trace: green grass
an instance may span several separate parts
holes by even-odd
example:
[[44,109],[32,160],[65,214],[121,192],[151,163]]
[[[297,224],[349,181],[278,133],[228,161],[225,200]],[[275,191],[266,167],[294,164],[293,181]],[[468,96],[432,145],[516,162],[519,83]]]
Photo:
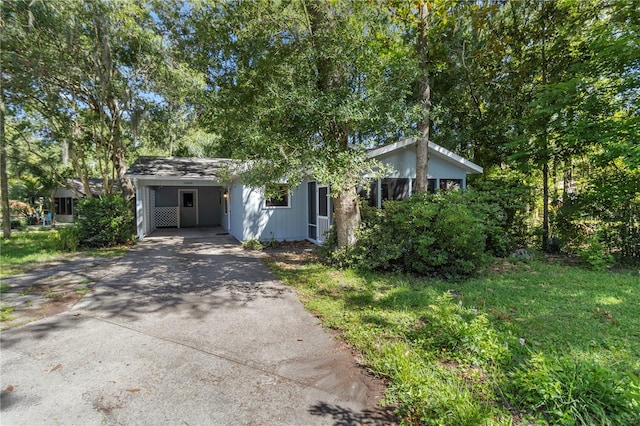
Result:
[[300,264],[272,260],[271,267],[287,284],[295,288],[306,306],[323,320],[325,326],[340,330],[346,340],[362,353],[365,361],[376,373],[389,379],[387,403],[397,404],[398,412],[407,424],[452,424],[465,425],[522,423],[581,424],[638,424],[640,417],[640,277],[639,271],[613,272],[587,271],[579,268],[541,263],[499,263],[482,277],[458,282],[414,278],[408,276],[338,271],[316,263]]
[[[0,238],[0,277],[5,277],[25,272],[48,262],[69,258],[70,253],[59,249],[59,243],[56,229],[38,229],[38,230],[16,231],[12,232],[12,236],[9,240]],[[73,253],[96,257],[114,257],[122,255],[127,251],[127,248],[117,247],[118,248],[95,250]]]
[[14,308],[8,305],[4,305],[0,306],[0,322],[9,321],[15,318],[13,314]]

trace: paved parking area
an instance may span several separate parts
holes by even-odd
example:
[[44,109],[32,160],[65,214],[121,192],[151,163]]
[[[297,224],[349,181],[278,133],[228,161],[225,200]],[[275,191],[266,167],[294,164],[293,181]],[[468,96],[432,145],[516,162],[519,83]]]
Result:
[[0,424],[5,425],[63,424],[68,425],[158,425],[313,425],[390,424],[393,419],[376,405],[383,392],[382,383],[366,375],[347,348],[320,326],[317,319],[305,311],[293,292],[274,277],[263,265],[260,252],[243,251],[235,240],[217,229],[192,229],[158,233],[139,244],[120,260],[111,264],[94,289],[69,311],[0,333]]

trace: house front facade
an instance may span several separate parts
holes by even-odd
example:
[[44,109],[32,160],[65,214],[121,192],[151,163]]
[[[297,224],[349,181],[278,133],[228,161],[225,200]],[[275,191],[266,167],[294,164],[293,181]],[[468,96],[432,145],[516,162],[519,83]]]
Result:
[[[125,175],[133,180],[136,190],[137,236],[142,239],[158,228],[169,227],[220,227],[240,241],[255,239],[261,240],[292,241],[308,240],[321,245],[332,220],[332,203],[330,189],[327,185],[308,179],[293,189],[282,183],[278,199],[266,197],[264,189],[248,187],[237,177],[223,178],[223,170],[232,160],[156,157],[140,157]],[[408,139],[370,151],[368,155],[393,168],[394,172],[386,177],[372,182],[371,190],[366,192],[372,205],[380,206],[385,199],[403,199],[411,194],[415,178],[415,141]],[[430,144],[428,170],[430,187],[446,189],[465,188],[467,173],[482,173],[482,168],[435,144]]]

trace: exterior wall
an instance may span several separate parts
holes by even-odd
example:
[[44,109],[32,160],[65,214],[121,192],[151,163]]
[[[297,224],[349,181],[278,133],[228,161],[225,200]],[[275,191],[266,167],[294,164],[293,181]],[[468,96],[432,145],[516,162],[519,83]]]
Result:
[[[71,190],[67,188],[57,188],[54,195],[54,198],[72,198],[76,201],[78,198],[78,194]],[[59,223],[73,223],[73,215],[55,214],[55,221]],[[52,206],[49,210],[53,212],[56,209]]]
[[[395,172],[387,176],[394,178],[410,178],[414,179],[416,175],[416,155],[415,146],[411,146],[381,156],[376,158],[381,162],[394,168]],[[434,155],[430,155],[428,165],[428,177],[435,179],[461,179],[463,183],[462,188],[466,187],[466,171]]]
[[230,203],[231,225],[229,233],[242,242],[249,239],[288,241],[304,240],[307,236],[307,224],[308,218],[307,205],[306,184],[291,190],[290,195],[290,207],[270,208],[264,208],[265,198],[262,190],[236,183],[230,190]]

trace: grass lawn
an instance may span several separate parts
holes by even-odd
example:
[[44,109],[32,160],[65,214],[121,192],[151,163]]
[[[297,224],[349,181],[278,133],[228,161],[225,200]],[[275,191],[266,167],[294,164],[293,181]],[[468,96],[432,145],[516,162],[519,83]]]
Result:
[[488,424],[640,424],[640,271],[598,272],[539,261],[529,263],[498,261],[480,277],[464,281],[452,282],[390,274],[361,273],[352,270],[340,271],[321,265],[312,257],[303,261],[291,255],[273,255],[268,264],[287,284],[296,289],[307,308],[320,317],[326,326],[341,331],[345,339],[363,354],[363,359],[373,372],[388,379],[387,403],[397,406],[398,412],[407,424],[477,425]]
[[[62,251],[58,248],[58,233],[56,229],[42,228],[37,228],[24,231],[13,231],[10,240],[0,239],[0,278],[25,272],[48,262],[69,258],[70,253]],[[95,250],[73,253],[73,255],[83,255],[101,257],[119,256],[125,253],[127,248],[119,247],[119,248]]]

